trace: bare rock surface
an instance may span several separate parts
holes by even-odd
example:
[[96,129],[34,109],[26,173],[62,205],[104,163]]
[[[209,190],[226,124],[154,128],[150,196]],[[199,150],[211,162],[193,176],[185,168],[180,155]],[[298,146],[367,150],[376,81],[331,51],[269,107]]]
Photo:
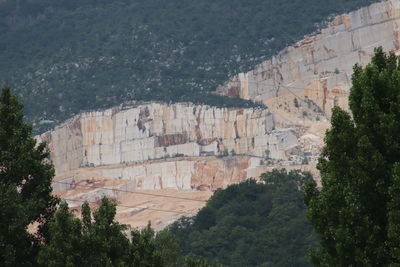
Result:
[[89,167],[120,164],[183,156],[192,157],[220,155],[228,153],[261,157],[267,156],[274,159],[286,159],[290,150],[298,145],[296,137],[290,129],[276,130],[273,115],[266,109],[247,109],[219,108],[181,103],[171,105],[159,103],[151,103],[130,107],[119,107],[102,111],[83,113],[62,124],[53,130],[42,135],[39,139],[46,141],[50,147],[52,159],[55,165],[57,174],[83,167]]
[[312,35],[308,36],[294,45],[286,48],[277,55],[259,65],[250,72],[239,74],[226,84],[218,89],[219,94],[239,97],[271,104],[271,100],[281,96],[290,95],[292,99],[296,97],[314,102],[323,112],[329,116],[332,107],[336,105],[347,108],[347,101],[354,64],[364,65],[369,62],[374,52],[375,47],[382,46],[385,51],[394,51],[399,54],[400,48],[400,0],[391,0],[377,3],[350,13],[338,16],[324,29]]
[[237,75],[217,90],[219,94],[261,101],[269,107],[265,109],[219,108],[185,103],[171,104],[156,103],[126,104],[108,110],[88,112],[78,115],[36,139],[48,142],[56,171],[56,176],[53,184],[54,192],[68,201],[72,208],[77,209],[86,200],[95,206],[104,195],[113,198],[119,203],[117,216],[118,220],[136,227],[144,227],[150,220],[155,228],[159,229],[183,215],[194,215],[215,190],[252,177],[257,178],[262,172],[278,168],[310,170],[318,178],[318,173],[315,167],[319,154],[324,145],[323,138],[329,122],[332,107],[337,106],[348,109],[347,99],[351,83],[352,68],[355,63],[364,65],[369,62],[375,47],[382,46],[387,51],[400,52],[400,0],[391,0],[372,5],[350,13],[338,16],[324,29],[285,49],[250,72]]

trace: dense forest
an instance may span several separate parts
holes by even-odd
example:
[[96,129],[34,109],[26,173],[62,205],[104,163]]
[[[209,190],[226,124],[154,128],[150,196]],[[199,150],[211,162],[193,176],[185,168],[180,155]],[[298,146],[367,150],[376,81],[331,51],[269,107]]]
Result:
[[167,231],[174,234],[180,242],[180,247],[185,255],[194,255],[204,257],[211,261],[216,259],[225,266],[239,267],[252,266],[308,266],[307,251],[308,247],[316,247],[318,243],[306,218],[302,195],[300,188],[305,182],[312,179],[310,174],[297,171],[292,171],[288,173],[284,170],[275,170],[261,176],[262,183],[257,183],[254,179],[230,186],[224,190],[220,190],[215,193],[204,208],[194,217],[184,217],[170,226]]
[[352,10],[375,1],[371,0],[328,0],[324,1],[310,0],[297,1],[289,0],[259,0],[251,1],[241,0],[203,1],[183,0],[118,0],[114,1],[96,0],[0,0],[0,84],[8,84],[17,89],[25,103],[27,118],[34,123],[36,130],[43,130],[83,110],[103,108],[118,104],[126,100],[189,101],[221,106],[252,106],[257,104],[238,99],[229,99],[208,94],[235,73],[247,70],[276,53],[281,49],[317,29],[332,15]]

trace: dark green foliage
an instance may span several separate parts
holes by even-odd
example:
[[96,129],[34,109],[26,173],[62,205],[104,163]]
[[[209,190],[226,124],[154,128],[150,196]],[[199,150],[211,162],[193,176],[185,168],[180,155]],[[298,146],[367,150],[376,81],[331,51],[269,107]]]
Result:
[[398,266],[400,262],[399,246],[400,230],[399,200],[400,186],[399,173],[400,145],[400,69],[399,58],[392,53],[386,54],[378,47],[370,64],[364,68],[355,65],[350,96],[350,107],[354,117],[337,107],[333,109],[332,119],[332,127],[326,134],[324,148],[318,165],[322,178],[322,189],[317,189],[315,183],[309,183],[305,188],[305,201],[308,208],[308,216],[321,240],[321,248],[312,251],[311,258],[314,264],[320,266]]
[[305,216],[305,207],[302,199],[302,195],[299,189],[304,182],[311,179],[311,174],[292,171],[288,173],[284,170],[275,171],[261,175],[262,183],[257,183],[254,179],[230,186],[223,190],[217,190],[204,208],[193,218],[184,217],[170,226],[167,230],[177,236],[184,254],[206,257],[210,261],[217,260],[225,266],[308,266],[307,259],[307,247],[316,245],[316,240],[312,233],[312,229]]
[[6,82],[16,87],[26,102],[26,110],[29,120],[35,122],[36,129],[44,129],[53,125],[49,120],[59,122],[83,110],[102,108],[118,104],[125,100],[188,101],[220,106],[256,106],[252,102],[215,96],[208,94],[235,73],[249,70],[281,49],[317,29],[318,25],[330,15],[352,10],[375,0],[327,0],[323,2],[315,0],[294,1],[290,0],[223,0],[219,1],[207,0],[200,1],[190,0],[118,0],[114,1],[96,0],[0,0],[0,84]]
[[99,207],[92,215],[89,205],[86,203],[82,205],[81,220],[77,218],[68,208],[67,203],[62,203],[50,223],[49,232],[49,239],[47,243],[42,245],[38,259],[39,266],[127,266],[154,267],[207,267],[209,266],[204,259],[192,258],[183,258],[179,251],[179,246],[176,239],[170,234],[165,232],[155,235],[154,231],[149,226],[142,230],[133,229],[130,233],[130,237],[127,236],[127,227],[118,223],[114,220],[116,212],[116,204],[106,198],[103,198]]
[[[23,106],[17,97],[11,93],[10,88],[4,87],[0,96],[0,261],[2,266],[33,266],[39,243],[47,240],[47,221],[54,211],[57,200],[51,194],[51,181],[54,174],[53,166],[48,161],[48,153],[43,143],[36,147],[36,142],[31,135],[31,126],[23,121]],[[28,233],[26,228],[33,222],[38,222],[39,232],[35,235]]]
[[141,231],[135,229],[131,233],[131,240],[125,235],[126,226],[120,224],[114,220],[116,209],[116,204],[104,198],[101,203],[100,207],[96,210],[92,216],[88,204],[82,205],[82,220],[77,218],[70,212],[66,203],[62,204],[50,224],[49,237],[49,241],[43,245],[39,254],[38,261],[39,265],[44,266],[150,266],[164,266],[162,262],[162,258],[155,246],[154,233],[149,227]]
[[114,221],[116,209],[115,203],[104,198],[99,208],[92,216],[88,204],[82,205],[82,221],[77,218],[70,212],[66,203],[63,203],[50,224],[50,238],[48,243],[42,246],[38,261],[40,265],[45,266],[89,266],[164,266],[162,262],[162,258],[156,247],[153,230],[149,227],[141,231],[135,229],[131,233],[131,242],[124,232],[127,227]]
[[[46,266],[75,266],[84,261],[81,250],[83,248],[82,244],[82,236],[81,231],[82,226],[79,220],[72,215],[69,211],[66,203],[62,203],[50,225],[50,237],[48,243],[42,246],[38,259],[39,265]],[[89,251],[95,251],[93,248]]]
[[297,108],[301,107],[300,106],[298,101],[297,98],[294,98],[294,106]]

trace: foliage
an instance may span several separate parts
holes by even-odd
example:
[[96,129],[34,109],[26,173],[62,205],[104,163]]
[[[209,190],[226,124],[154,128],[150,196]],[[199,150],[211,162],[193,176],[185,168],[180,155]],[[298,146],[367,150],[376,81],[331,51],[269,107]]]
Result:
[[297,109],[298,107],[299,109],[300,105],[296,97],[294,99],[294,105]]
[[92,214],[89,206],[86,202],[82,206],[81,219],[77,218],[69,209],[65,202],[61,204],[53,219],[50,223],[49,237],[49,241],[41,247],[38,259],[39,266],[116,266],[173,267],[177,266],[188,267],[206,267],[210,266],[202,259],[197,259],[193,258],[185,259],[180,256],[178,244],[174,237],[167,233],[156,235],[150,226],[141,230],[135,229],[131,231],[128,238],[127,231],[127,227],[118,223],[114,220],[116,212],[116,204],[107,198],[103,198],[98,209]]
[[322,187],[319,191],[314,182],[309,182],[305,188],[305,200],[308,216],[321,240],[321,247],[312,251],[310,255],[313,263],[319,266],[397,266],[400,262],[399,245],[400,235],[399,194],[400,124],[400,59],[392,53],[386,54],[378,47],[370,64],[364,68],[355,65],[349,101],[353,117],[336,106],[333,110],[332,119],[332,128],[326,133],[325,140],[326,145],[322,152],[318,165],[322,178]]
[[116,210],[116,204],[105,198],[103,198],[100,207],[96,210],[92,216],[89,205],[86,202],[82,207],[82,221],[69,211],[67,203],[62,203],[54,218],[50,224],[49,237],[49,241],[43,245],[39,254],[38,261],[39,265],[44,266],[155,266],[161,266],[161,258],[156,251],[153,238],[153,232],[150,227],[142,231],[135,230],[131,232],[132,238],[132,243],[128,238],[124,232],[126,227],[114,221]]
[[292,171],[288,173],[284,170],[275,170],[260,177],[263,182],[259,183],[252,179],[243,182],[239,184],[231,185],[225,189],[216,191],[207,204],[195,217],[184,217],[170,226],[167,231],[174,234],[179,240],[182,251],[186,255],[193,255],[205,257],[210,261],[217,260],[226,266],[308,266],[306,257],[308,246],[316,245],[316,240],[312,233],[312,229],[305,216],[305,208],[299,188],[306,181],[312,179],[310,174],[297,171]]
[[7,83],[19,88],[18,92],[26,103],[26,113],[30,121],[35,122],[36,129],[43,130],[83,110],[103,108],[118,104],[125,100],[189,101],[219,106],[254,106],[258,105],[249,101],[216,96],[208,93],[236,73],[249,70],[287,46],[316,30],[322,21],[331,15],[351,10],[376,1],[372,0],[326,0],[323,5],[317,0],[294,1],[290,0],[228,0],[213,1],[177,0],[164,1],[156,0],[118,0],[114,1],[96,0],[17,0],[1,0],[0,5],[0,79],[0,84]]
[[[54,211],[57,200],[51,194],[51,182],[54,172],[52,165],[48,160],[49,154],[43,143],[36,146],[36,141],[31,135],[31,126],[23,121],[23,106],[18,97],[12,94],[9,87],[4,87],[0,96],[0,262],[7,266],[31,266],[40,243],[47,239],[47,221]],[[27,232],[27,226],[34,222],[38,223],[38,235],[33,235]]]

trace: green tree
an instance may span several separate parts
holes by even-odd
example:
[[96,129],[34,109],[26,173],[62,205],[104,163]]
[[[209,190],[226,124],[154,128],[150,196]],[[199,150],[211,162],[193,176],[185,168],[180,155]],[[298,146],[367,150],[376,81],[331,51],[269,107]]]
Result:
[[132,238],[131,250],[133,262],[133,266],[142,266],[146,267],[159,266],[165,266],[163,259],[160,254],[157,250],[156,242],[154,237],[154,233],[149,224],[146,229],[140,230],[134,230],[131,232]]
[[38,258],[38,266],[130,266],[153,267],[175,267],[179,266],[207,267],[206,262],[200,258],[191,258],[185,259],[180,254],[178,241],[171,234],[164,232],[156,235],[149,225],[145,228],[141,230],[135,229],[131,231],[128,238],[128,227],[115,221],[116,205],[113,201],[103,198],[99,207],[93,214],[87,202],[83,204],[81,214],[82,220],[78,219],[73,212],[69,210],[67,203],[63,202],[53,218],[49,224],[49,239],[47,243],[42,245]]
[[[84,204],[82,207],[83,241],[85,265],[90,264],[94,266],[118,266],[130,263],[130,254],[129,256],[130,243],[125,233],[127,226],[119,223],[115,220],[116,210],[116,202],[103,198],[99,207],[92,215],[88,204]],[[90,248],[97,248],[94,250]],[[147,255],[150,257],[153,255]]]
[[309,266],[307,259],[307,247],[317,245],[317,240],[313,234],[311,224],[306,220],[305,208],[300,187],[308,180],[312,179],[310,174],[298,171],[274,170],[274,171],[262,174],[260,178],[261,182],[251,179],[238,184],[231,185],[223,190],[217,190],[202,210],[195,217],[184,217],[171,225],[166,230],[178,237],[183,254],[189,256],[194,255],[204,257],[210,262],[216,260],[225,266],[239,267],[246,266]]
[[69,209],[65,202],[61,204],[53,219],[50,223],[49,232],[49,241],[41,247],[38,259],[39,265],[44,266],[155,266],[162,266],[162,259],[157,253],[154,243],[154,232],[149,227],[142,231],[136,230],[132,231],[132,241],[131,243],[125,232],[128,228],[115,221],[116,205],[113,201],[103,198],[99,207],[93,214],[88,204],[84,202],[81,214],[82,220],[78,219]]
[[82,226],[80,220],[74,217],[72,213],[69,211],[68,206],[64,201],[60,206],[53,219],[50,223],[49,231],[50,235],[48,242],[41,247],[38,258],[38,264],[41,266],[78,266],[83,264],[84,260],[82,256],[83,243],[82,236]]
[[399,58],[392,53],[386,54],[378,47],[370,63],[365,68],[355,65],[349,101],[353,116],[337,107],[333,108],[331,129],[326,133],[325,140],[326,145],[322,152],[318,166],[321,173],[322,188],[318,189],[315,182],[309,182],[305,187],[305,200],[308,216],[320,238],[321,248],[312,250],[310,256],[313,263],[319,266],[393,266],[400,264],[399,242],[400,238],[400,165],[400,69]]
[[[49,154],[44,143],[37,145],[31,134],[32,127],[24,122],[23,107],[17,96],[12,94],[9,87],[3,87],[0,97],[0,261],[3,266],[29,266],[33,265],[40,243],[46,241],[47,235],[47,222],[54,212],[57,199],[51,195],[51,181],[54,174],[53,166],[48,159]],[[33,223],[38,223],[38,230],[36,234],[32,234],[27,231],[28,226]]]
[[300,106],[298,101],[297,98],[294,98],[294,106],[297,108],[301,107]]

